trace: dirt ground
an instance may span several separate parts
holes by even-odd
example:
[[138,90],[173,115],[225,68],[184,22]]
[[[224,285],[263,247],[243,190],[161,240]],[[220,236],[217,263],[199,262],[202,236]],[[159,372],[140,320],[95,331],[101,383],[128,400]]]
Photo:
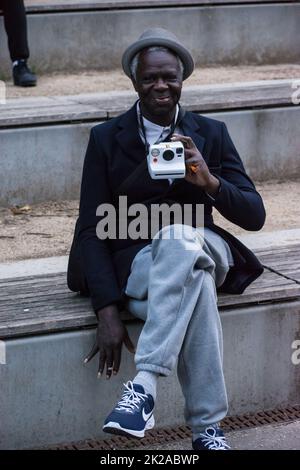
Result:
[[[78,201],[62,201],[60,202],[49,202],[30,206],[20,211],[22,213],[14,215],[11,208],[0,208],[0,262],[52,256],[67,255],[69,251],[75,222],[78,211]],[[266,232],[285,229],[300,228],[300,180],[281,182],[272,182],[257,184],[257,188],[264,199],[267,215],[266,223],[262,231]],[[235,234],[248,233],[225,220],[215,210],[215,222]]]
[[[35,87],[27,88],[15,87],[11,80],[6,82],[6,98],[14,98],[38,96],[45,96],[66,95],[123,90],[132,90],[132,85],[130,81],[121,70],[109,71],[104,71],[91,70],[73,74],[54,73],[50,75],[38,75],[38,85]],[[300,64],[279,64],[275,65],[245,66],[197,68],[189,79],[184,82],[186,86],[205,85],[203,84],[229,83],[243,81],[270,80],[273,79],[300,79]]]

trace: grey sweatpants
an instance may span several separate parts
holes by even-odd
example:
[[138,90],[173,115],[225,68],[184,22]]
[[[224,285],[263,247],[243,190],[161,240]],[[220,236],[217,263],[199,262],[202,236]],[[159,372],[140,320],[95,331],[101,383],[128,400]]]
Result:
[[187,424],[196,432],[211,424],[219,422],[227,413],[227,398],[222,366],[223,350],[221,325],[217,305],[216,287],[222,284],[230,266],[233,262],[231,252],[226,242],[217,234],[208,229],[201,230],[185,225],[171,225],[163,228],[150,244],[141,250],[134,258],[126,288],[126,293],[129,298],[127,306],[131,313],[145,322],[138,341],[135,359],[137,370],[151,371],[167,376],[176,366],[179,379],[185,399],[185,416]]

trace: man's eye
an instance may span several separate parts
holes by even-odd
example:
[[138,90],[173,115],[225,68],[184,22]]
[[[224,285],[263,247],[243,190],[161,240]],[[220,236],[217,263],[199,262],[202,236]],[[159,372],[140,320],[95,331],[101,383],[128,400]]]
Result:
[[143,77],[143,82],[149,83],[150,82],[153,80],[151,76],[145,76],[147,77]]

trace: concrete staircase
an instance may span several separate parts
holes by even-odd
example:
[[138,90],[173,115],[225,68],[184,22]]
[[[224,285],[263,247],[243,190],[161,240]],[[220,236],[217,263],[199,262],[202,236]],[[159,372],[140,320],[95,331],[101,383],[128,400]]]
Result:
[[[111,118],[127,110],[135,102],[136,96],[133,92],[113,92],[109,93],[67,96],[13,99],[1,106],[0,124],[1,154],[2,171],[6,176],[3,180],[0,191],[0,205],[20,204],[28,202],[78,198],[83,160],[90,129],[93,125]],[[236,145],[250,174],[255,180],[284,179],[297,176],[300,172],[300,152],[299,137],[300,107],[292,104],[293,80],[272,80],[185,88],[181,102],[185,108],[226,122]]]
[[[112,1],[81,0],[26,0],[31,51],[31,63],[38,72],[86,70],[90,68],[109,69],[120,67],[120,58],[125,47],[147,27],[154,24],[173,29],[191,50],[198,65],[217,64],[277,63],[300,62],[300,30],[298,26],[300,15],[300,3],[295,1],[274,2],[257,0],[251,1],[203,0],[199,2],[192,0],[119,0]],[[0,191],[0,205],[18,204],[58,199],[78,198],[82,164],[90,127],[125,111],[137,99],[133,93],[115,91],[110,93],[16,99],[8,100],[6,105],[0,104],[0,116],[1,160],[4,177]],[[299,109],[294,103],[296,80],[282,80],[250,82],[185,88],[182,101],[187,109],[225,121],[248,170],[255,180],[296,177],[300,170]],[[0,50],[0,68],[3,77],[10,72],[7,49]],[[0,42],[5,43],[3,24],[0,17]]]
[[[32,271],[33,262],[27,261],[27,274],[19,274],[11,268],[0,266],[0,397],[0,448],[21,448],[45,445],[101,435],[100,423],[119,395],[121,383],[134,373],[132,357],[124,353],[122,373],[115,382],[96,381],[96,363],[83,367],[82,361],[93,340],[95,321],[88,299],[82,299],[66,290],[64,261],[58,268],[55,261],[49,272],[50,261],[38,274]],[[299,25],[300,3],[293,1],[275,2],[271,1],[207,0],[133,0],[129,1],[27,0],[31,63],[39,73],[46,71],[75,71],[95,68],[109,70],[120,66],[121,51],[147,27],[155,24],[175,30],[191,49],[198,65],[217,64],[278,63],[299,62]],[[253,245],[267,268],[264,276],[241,297],[223,296],[219,299],[225,340],[225,369],[232,415],[299,402],[299,372],[291,360],[291,345],[299,333],[300,307],[299,247],[272,247],[268,237],[259,248],[255,240]],[[0,206],[43,201],[78,198],[83,159],[90,128],[127,110],[136,98],[135,93],[117,91],[112,92],[48,97],[9,99],[5,105],[0,104],[0,159],[1,163]],[[299,134],[300,108],[293,100],[295,80],[279,80],[209,85],[185,88],[182,103],[186,109],[220,119],[226,123],[248,171],[255,180],[284,179],[300,175],[300,145]],[[161,384],[157,420],[160,426],[182,422],[182,399],[176,379],[174,375]],[[9,75],[8,53],[3,47],[0,52],[1,76]],[[132,336],[137,339],[142,324],[126,316]],[[6,42],[0,18],[0,43]]]
[[[50,0],[37,2],[28,1],[28,24],[31,53],[31,62],[37,72],[84,70],[90,68],[105,70],[119,67],[122,52],[144,29],[156,25],[175,31],[185,42],[194,56],[197,65],[218,64],[254,64],[291,63],[299,60],[300,31],[299,27],[300,5],[298,1],[266,2],[259,0],[246,1],[210,0],[197,1],[192,0],[154,1],[137,0],[119,1],[64,1]],[[2,47],[0,53],[1,73],[7,75],[9,71],[8,51]],[[5,45],[6,41],[1,22],[0,27],[0,43]]]

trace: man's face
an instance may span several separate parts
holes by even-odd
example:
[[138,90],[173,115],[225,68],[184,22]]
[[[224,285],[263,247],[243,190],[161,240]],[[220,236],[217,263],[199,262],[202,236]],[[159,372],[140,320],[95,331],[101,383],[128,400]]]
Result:
[[140,53],[136,76],[136,81],[133,81],[133,85],[139,96],[143,115],[147,118],[162,125],[169,125],[174,116],[176,105],[180,98],[182,86],[182,80],[180,68],[177,58],[171,52],[163,51],[151,51],[145,50]]

